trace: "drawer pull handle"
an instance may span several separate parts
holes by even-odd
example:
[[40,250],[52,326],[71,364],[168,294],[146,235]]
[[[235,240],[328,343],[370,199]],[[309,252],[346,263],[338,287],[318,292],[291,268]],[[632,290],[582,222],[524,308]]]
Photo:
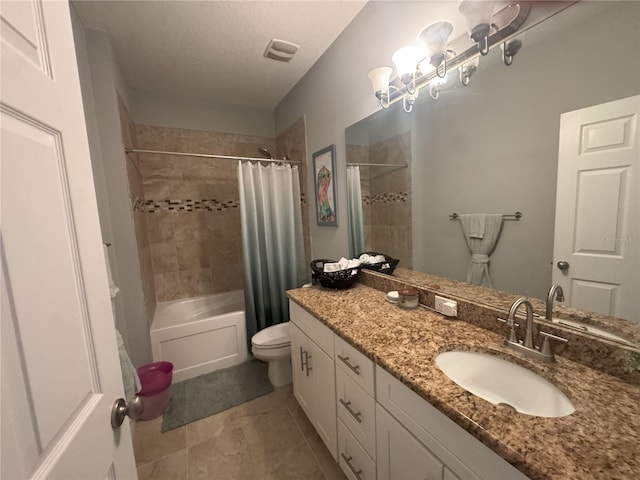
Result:
[[359,365],[352,365],[349,361],[349,357],[344,357],[340,355],[336,356],[348,367],[355,373],[360,376]]
[[305,361],[304,363],[303,354],[303,349],[300,345],[300,355],[301,371],[304,371]]
[[361,412],[355,412],[351,407],[351,401],[346,401],[341,398],[339,400],[340,402],[345,408],[354,418],[358,423],[362,423],[361,416]]
[[344,453],[341,453],[342,458],[344,459],[347,465],[351,471],[356,477],[357,479],[361,480],[362,477],[360,476],[362,472],[362,470],[360,469],[356,470],[356,468],[351,464],[352,456],[347,457]]
[[307,351],[304,351],[305,362],[304,363],[306,370],[306,374],[307,378],[309,375],[309,371],[313,369],[309,366],[309,359],[312,358],[308,353]]

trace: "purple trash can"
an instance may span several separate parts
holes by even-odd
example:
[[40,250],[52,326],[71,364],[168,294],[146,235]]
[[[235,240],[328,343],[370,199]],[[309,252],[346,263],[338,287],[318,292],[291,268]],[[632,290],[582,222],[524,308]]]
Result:
[[170,362],[162,361],[141,366],[137,370],[141,384],[141,391],[137,394],[142,398],[144,405],[144,410],[140,420],[151,420],[161,416],[168,404],[169,400],[169,389],[172,380],[173,364]]

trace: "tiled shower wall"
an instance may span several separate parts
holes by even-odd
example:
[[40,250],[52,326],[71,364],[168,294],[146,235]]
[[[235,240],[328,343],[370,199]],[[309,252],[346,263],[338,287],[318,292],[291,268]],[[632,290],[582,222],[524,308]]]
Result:
[[347,163],[371,163],[408,164],[408,168],[384,167],[360,167],[363,204],[363,218],[366,250],[384,253],[400,260],[400,267],[412,268],[411,168],[411,133],[407,132],[368,146],[352,145],[347,146]]
[[[141,267],[141,273],[147,323],[151,325],[156,304],[156,295],[147,222],[147,215],[137,206],[144,195],[142,177],[140,167],[140,160],[137,154],[127,154],[127,173],[129,184],[129,192],[131,203],[133,207],[133,217],[139,262]],[[122,101],[118,98],[122,136],[125,148],[137,148],[136,127]]]
[[[137,154],[143,191],[133,209],[146,217],[153,282],[157,301],[165,301],[239,289],[243,288],[241,232],[239,198],[237,180],[237,161],[217,159],[151,154]],[[142,125],[136,125],[137,148],[143,149],[239,156],[259,157],[258,146],[264,146],[272,152],[276,151],[273,138]],[[282,143],[278,150],[291,158],[304,160],[306,150],[303,118],[281,135]],[[309,244],[308,221],[304,223],[305,245]]]

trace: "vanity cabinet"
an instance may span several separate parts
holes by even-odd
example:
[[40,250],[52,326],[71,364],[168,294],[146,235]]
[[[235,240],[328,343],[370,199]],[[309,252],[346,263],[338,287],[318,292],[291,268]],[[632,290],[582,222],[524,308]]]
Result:
[[[377,431],[377,449],[378,473],[380,479],[391,478],[416,479],[471,480],[494,479],[527,480],[526,476],[491,450],[382,368],[376,368]],[[396,441],[413,450],[416,456],[413,461],[426,470],[406,471],[405,475],[395,472],[404,467],[400,464],[405,454],[397,446],[388,444]],[[388,472],[392,472],[392,477],[383,476]]]
[[296,398],[331,454],[337,460],[336,388],[335,375],[335,369],[333,355],[334,335],[332,331],[294,302],[290,302],[290,331],[293,381],[293,391]]
[[386,371],[341,338],[295,303],[290,301],[293,385],[294,395],[347,477],[352,480],[490,480],[496,479],[524,480],[528,478],[491,450]]

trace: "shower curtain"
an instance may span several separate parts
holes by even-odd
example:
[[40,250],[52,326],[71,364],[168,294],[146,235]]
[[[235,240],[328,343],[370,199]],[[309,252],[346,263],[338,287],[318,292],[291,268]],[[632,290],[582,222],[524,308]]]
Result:
[[349,247],[350,257],[354,258],[362,253],[365,247],[364,238],[362,199],[360,177],[360,171],[359,166],[351,166],[347,168],[347,185],[349,228]]
[[241,220],[246,322],[248,344],[256,332],[269,326],[290,320],[286,290],[299,287],[304,283],[306,274],[300,203],[300,189],[298,168],[289,165],[283,166],[273,164],[265,166],[248,162],[240,162],[238,168]]

